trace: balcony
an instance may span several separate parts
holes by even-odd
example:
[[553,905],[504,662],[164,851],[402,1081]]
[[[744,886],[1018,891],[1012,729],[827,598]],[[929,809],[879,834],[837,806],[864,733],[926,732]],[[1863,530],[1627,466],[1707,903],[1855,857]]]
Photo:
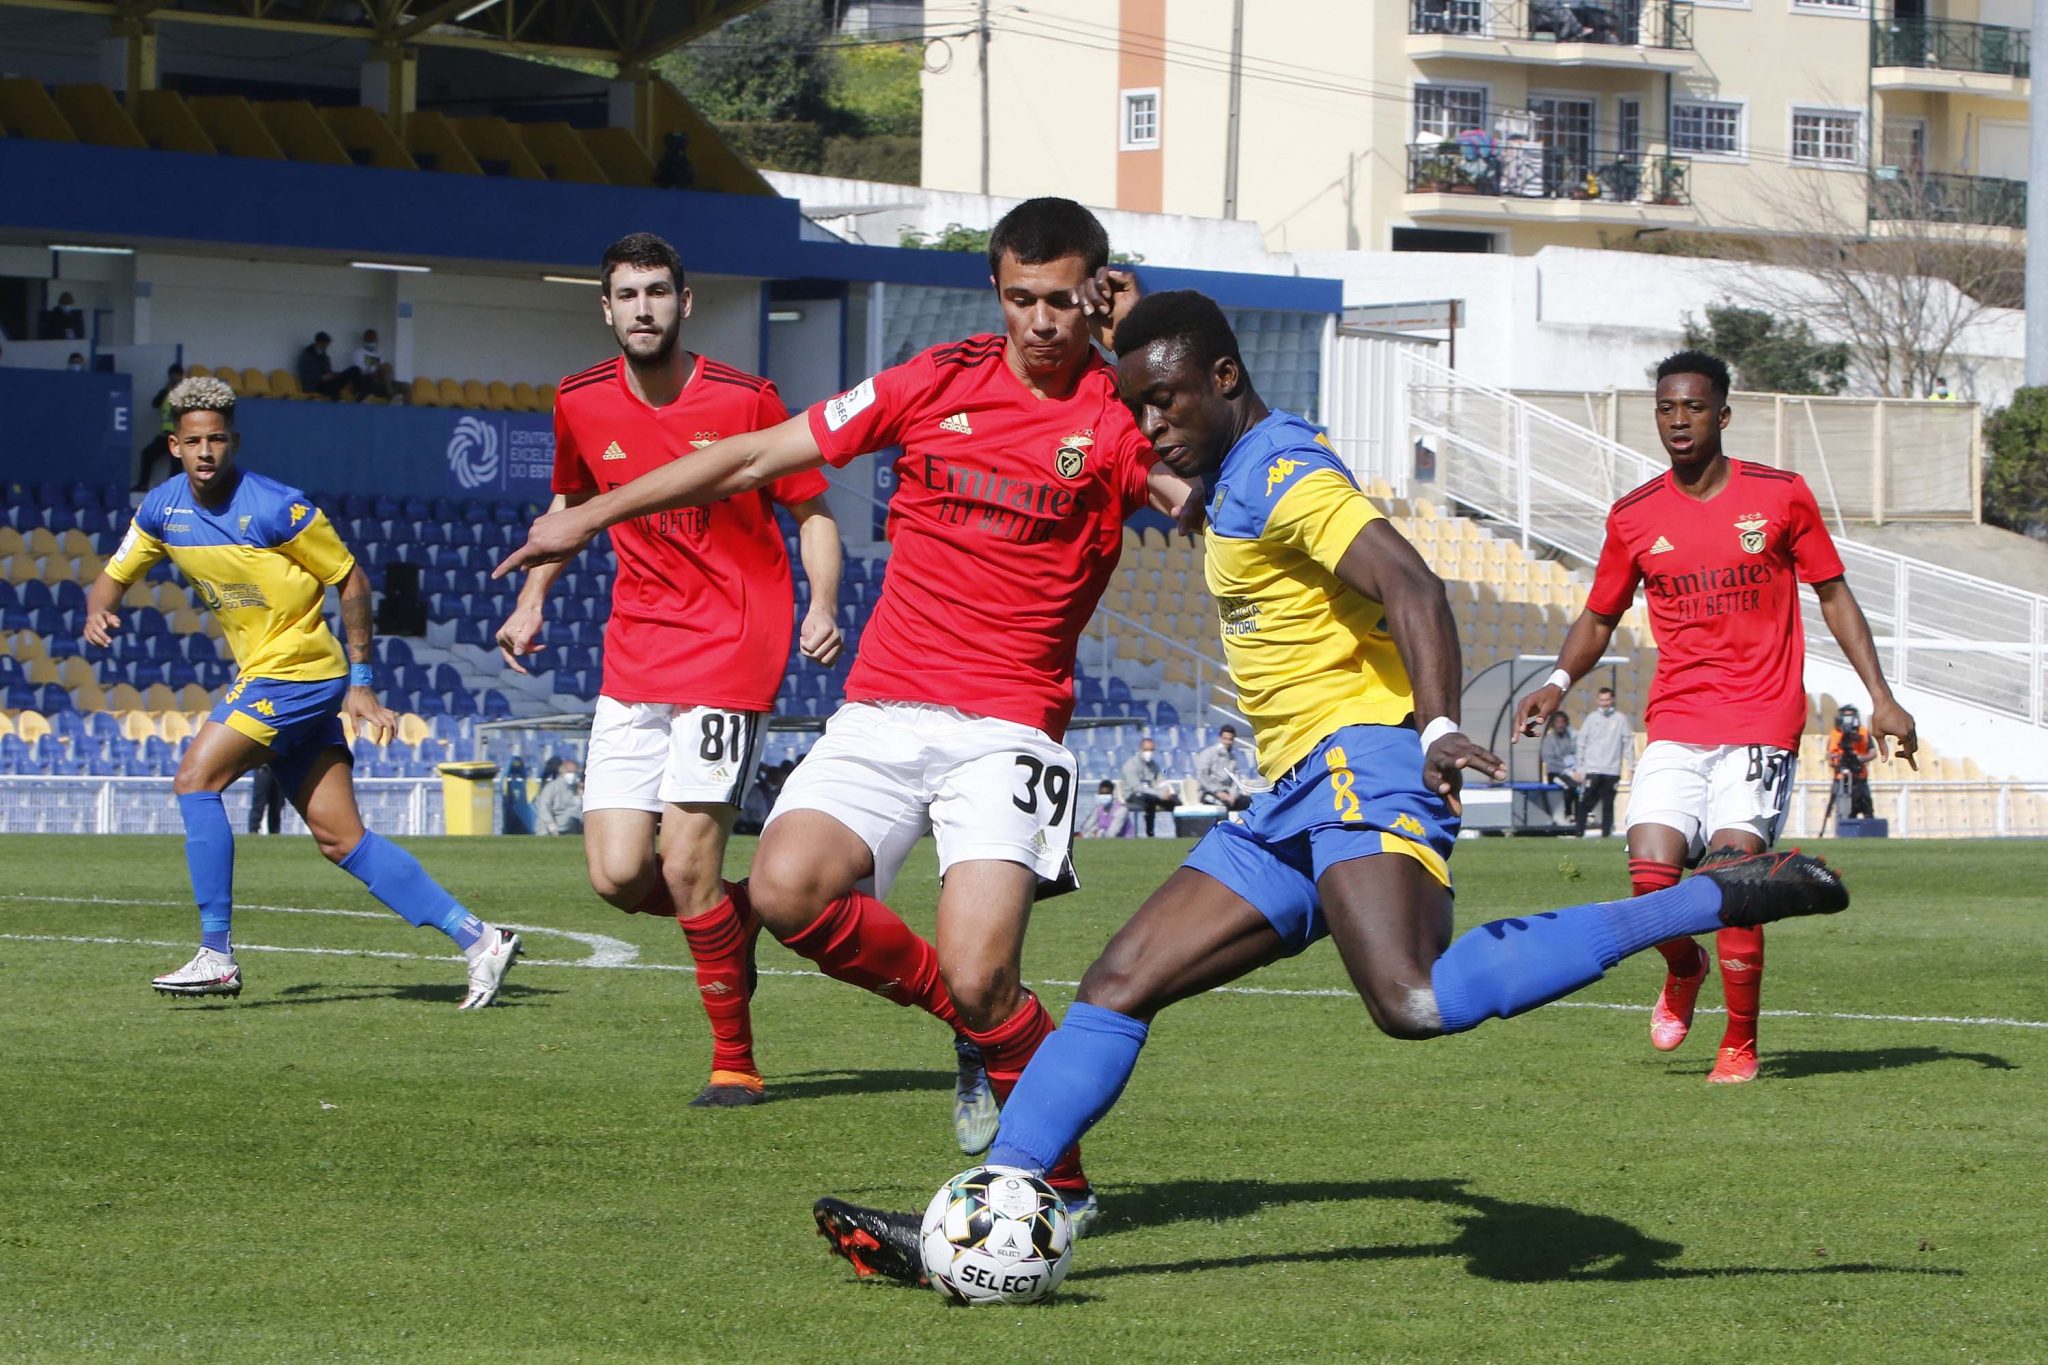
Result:
[[1411,60],[1486,60],[1563,67],[1593,67],[1685,73],[1693,68],[1692,0],[1408,0],[1410,27],[1405,49]]
[[2028,29],[1941,19],[1899,19],[1879,17],[1872,24],[1873,87],[1881,91],[1923,91],[1939,93],[1971,93],[2010,98],[2027,98],[2030,79],[2030,33]]
[[1684,225],[1696,220],[1690,193],[1690,159],[1615,150],[1563,148],[1528,142],[1498,144],[1484,133],[1468,133],[1454,139],[1428,140],[1409,146],[1404,210],[1419,221],[1450,218],[1626,225]]
[[1960,235],[2022,244],[2027,216],[2027,183],[2019,180],[1940,173],[1910,174],[1881,170],[1871,178],[1869,209],[1874,235],[1894,235],[1886,230],[1887,224],[1943,224],[1965,229]]

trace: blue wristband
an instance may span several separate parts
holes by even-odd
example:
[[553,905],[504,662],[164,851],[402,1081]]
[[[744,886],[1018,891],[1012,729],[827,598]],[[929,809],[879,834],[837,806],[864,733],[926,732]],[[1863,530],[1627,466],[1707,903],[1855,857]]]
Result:
[[373,665],[365,663],[354,663],[350,665],[349,682],[352,687],[374,687],[375,677]]

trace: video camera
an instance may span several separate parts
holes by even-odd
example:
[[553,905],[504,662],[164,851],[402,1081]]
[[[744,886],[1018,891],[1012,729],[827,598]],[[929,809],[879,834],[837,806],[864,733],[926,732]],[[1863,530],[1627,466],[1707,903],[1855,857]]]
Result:
[[1860,776],[1867,765],[1867,760],[1859,750],[1867,740],[1857,709],[1851,706],[1844,706],[1838,713],[1836,729],[1840,732],[1841,741],[1832,756],[1837,776],[1852,778]]

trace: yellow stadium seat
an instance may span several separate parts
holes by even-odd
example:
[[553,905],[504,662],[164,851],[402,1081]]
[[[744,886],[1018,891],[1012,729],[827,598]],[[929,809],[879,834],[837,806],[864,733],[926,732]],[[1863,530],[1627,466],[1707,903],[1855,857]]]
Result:
[[9,77],[0,79],[0,121],[12,134],[32,139],[61,142],[78,142],[78,136],[40,83],[29,78]]
[[124,738],[139,742],[160,736],[155,721],[147,711],[133,709],[125,709],[117,712]]
[[10,711],[0,710],[0,736],[10,736],[15,734],[13,715]]
[[88,713],[107,710],[105,694],[96,682],[69,689],[74,710],[83,713]]
[[173,708],[157,708],[154,717],[161,737],[174,745],[193,736],[198,728],[186,714]]
[[211,377],[212,372],[206,365],[194,362],[185,366],[185,375],[189,378],[198,378]]
[[635,140],[630,130],[616,127],[582,130],[581,137],[590,154],[611,184],[637,188],[649,188],[653,185],[654,165],[646,150]]
[[0,577],[11,583],[17,584],[30,581],[40,581],[40,560],[24,551],[8,557],[0,566]]
[[39,634],[30,630],[22,630],[15,633],[8,643],[8,652],[18,661],[25,661],[30,658],[47,657],[47,646]]
[[195,683],[188,683],[178,690],[177,696],[179,705],[185,710],[203,712],[209,710],[213,704],[213,698],[207,690]]
[[459,408],[465,406],[463,384],[451,378],[443,378],[437,381],[441,407]]
[[237,95],[195,96],[188,101],[188,107],[207,137],[219,151],[231,155],[273,160],[286,160],[284,151],[245,98]]
[[303,100],[260,101],[253,106],[257,116],[288,158],[295,161],[329,165],[353,165],[352,158],[311,103]]
[[57,667],[59,683],[68,689],[90,686],[97,687],[98,681],[92,666],[85,658],[72,656],[63,660]]
[[448,124],[468,150],[482,172],[490,176],[529,179],[546,179],[544,173],[510,123],[503,118],[492,116],[449,117]]
[[142,693],[144,703],[149,710],[165,710],[178,709],[179,705],[177,694],[165,683],[153,683]]
[[271,397],[285,399],[300,399],[308,396],[300,389],[296,376],[290,371],[282,368],[269,371],[267,378],[267,386]]
[[173,634],[186,635],[201,633],[214,633],[206,630],[206,626],[212,619],[210,615],[203,615],[189,605],[170,612],[169,627]]
[[17,713],[14,720],[16,734],[25,742],[32,744],[52,731],[51,723],[41,713],[31,710],[24,710]]
[[210,613],[199,616],[201,630],[197,633],[202,633],[218,641],[223,638],[223,632],[218,619]]
[[557,393],[557,385],[550,383],[541,386],[538,392],[541,402],[540,411],[553,412]]
[[323,108],[320,112],[332,134],[355,164],[387,169],[415,170],[418,166],[379,111],[366,107]]
[[39,578],[42,582],[53,585],[74,581],[75,574],[74,561],[60,553],[33,561],[37,566]]
[[147,151],[150,147],[112,91],[107,86],[92,84],[57,85],[50,93],[54,104],[82,141],[89,144]]
[[58,663],[46,657],[28,661],[24,671],[28,684],[35,687],[61,683],[61,674]]
[[541,410],[539,395],[534,386],[523,381],[512,384],[514,406],[516,411],[532,412]]
[[108,709],[116,711],[127,711],[142,708],[141,694],[131,685],[124,683],[119,683],[106,690]]
[[239,395],[243,397],[266,398],[271,396],[266,371],[252,367],[242,369],[240,382],[235,386]]
[[158,610],[170,615],[182,609],[191,609],[191,602],[184,587],[174,581],[164,581],[154,585],[152,604]]
[[400,740],[409,745],[415,745],[432,736],[432,725],[421,716],[408,712],[400,715],[397,735]]
[[120,600],[121,606],[131,609],[153,606],[153,589],[146,579],[138,579],[126,588]]
[[463,406],[475,409],[484,409],[489,407],[489,392],[481,381],[471,379],[463,381],[460,388]]
[[19,531],[10,526],[0,525],[0,556],[10,556],[25,549],[25,542]]
[[56,537],[48,528],[37,526],[30,530],[26,543],[29,554],[39,557],[60,554],[62,549]]
[[420,169],[448,173],[480,175],[482,170],[446,116],[431,110],[415,110],[405,119],[404,130],[405,149]]
[[511,386],[501,381],[491,381],[487,386],[486,392],[490,409],[496,411],[516,411],[519,407]]
[[607,184],[608,178],[583,141],[568,124],[560,122],[536,122],[513,125],[526,151],[547,179],[560,182]]
[[95,553],[92,541],[84,532],[74,529],[65,531],[59,539],[59,552],[68,558],[75,559]]
[[214,144],[177,92],[166,90],[147,90],[129,93],[128,111],[148,145],[159,150],[211,155],[217,153]]

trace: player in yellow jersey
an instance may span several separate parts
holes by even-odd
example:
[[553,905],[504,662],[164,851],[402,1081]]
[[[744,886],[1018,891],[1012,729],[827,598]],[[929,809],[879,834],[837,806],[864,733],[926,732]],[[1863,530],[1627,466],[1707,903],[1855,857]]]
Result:
[[[1218,603],[1227,661],[1272,790],[1256,796],[1242,824],[1217,824],[1116,935],[1083,977],[1075,1004],[1037,1052],[1005,1105],[988,1162],[1042,1173],[1115,1103],[1159,1010],[1331,938],[1375,1025],[1397,1039],[1428,1039],[1529,1010],[1593,982],[1620,958],[1663,941],[1676,923],[1713,928],[1844,909],[1848,892],[1825,863],[1795,854],[1726,858],[1668,892],[1485,923],[1453,941],[1449,859],[1458,830],[1458,790],[1467,769],[1500,780],[1506,765],[1458,730],[1461,660],[1454,620],[1440,580],[1361,492],[1319,431],[1295,416],[1269,410],[1254,390],[1226,318],[1206,296],[1183,290],[1142,299],[1117,329],[1120,392],[1164,465],[1206,488],[1205,578]],[[918,1218],[825,1200],[813,1208],[822,1232],[861,1272],[919,1277]]]
[[[490,1005],[521,945],[517,935],[470,915],[409,853],[363,827],[340,715],[386,739],[397,721],[371,688],[371,585],[326,518],[303,492],[236,466],[235,393],[219,379],[195,378],[178,383],[166,397],[171,445],[184,470],[147,494],[125,538],[88,593],[84,638],[105,648],[122,622],[116,610],[124,590],[165,557],[178,567],[223,626],[239,672],[187,749],[173,783],[186,831],[186,856],[203,929],[200,952],[184,967],[153,979],[155,990],[172,996],[239,995],[243,982],[231,941],[233,839],[220,794],[243,774],[266,764],[301,814],[324,856],[364,883],[373,895],[414,926],[434,925],[465,952],[469,981],[460,1009]],[[320,614],[327,589],[339,585],[347,654]]]

